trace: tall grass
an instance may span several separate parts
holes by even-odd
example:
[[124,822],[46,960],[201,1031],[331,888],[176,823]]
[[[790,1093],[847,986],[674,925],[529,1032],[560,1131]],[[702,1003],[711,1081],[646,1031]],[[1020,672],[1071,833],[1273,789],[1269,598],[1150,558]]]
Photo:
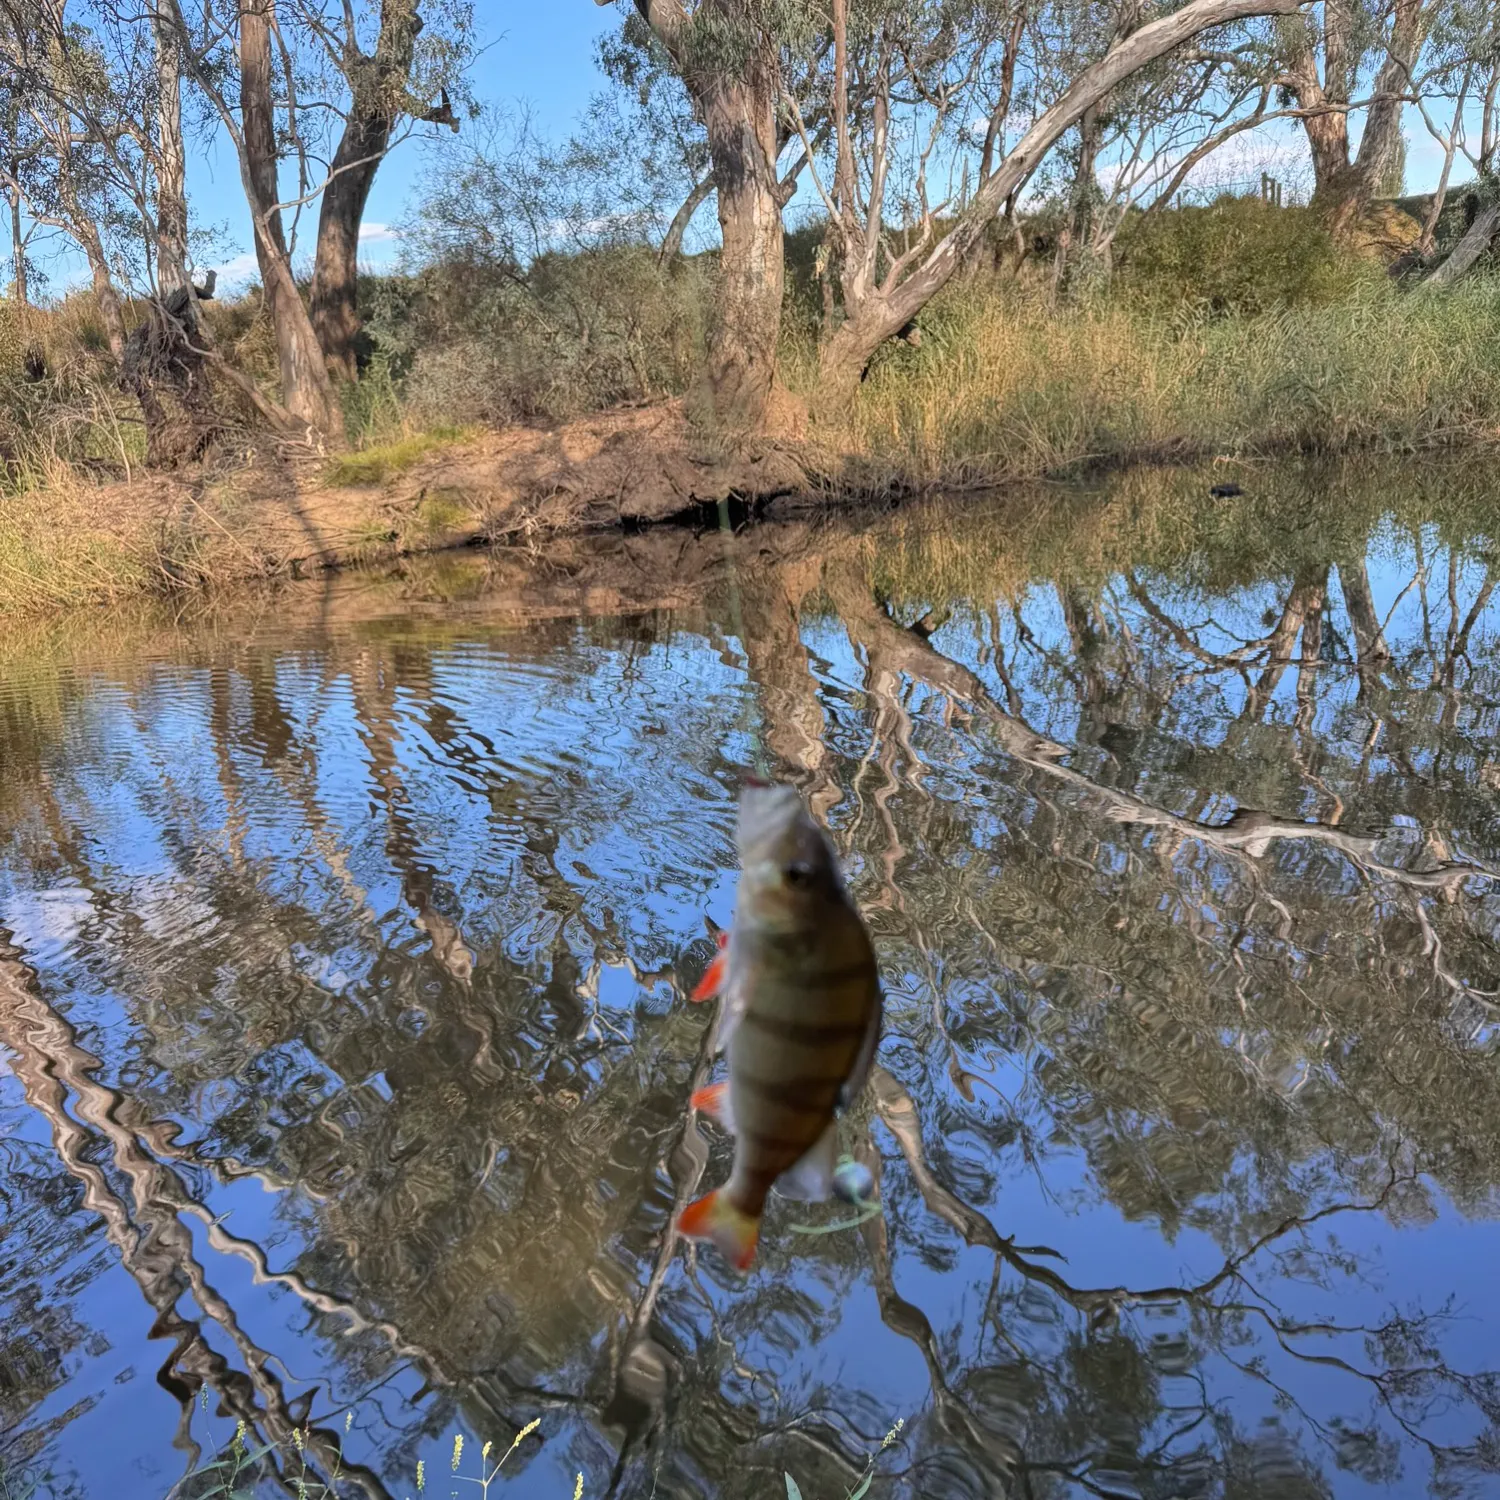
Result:
[[[1045,476],[1094,464],[1205,453],[1263,454],[1370,446],[1396,452],[1494,436],[1500,429],[1500,280],[1477,279],[1446,294],[1411,293],[1365,279],[1338,302],[1216,317],[1196,308],[1167,312],[1110,299],[1058,307],[1021,288],[962,287],[941,298],[924,316],[922,346],[893,345],[877,357],[855,400],[822,415],[822,443],[912,485],[965,485]],[[794,380],[816,405],[816,380],[807,349],[789,361]]]
[[[892,343],[880,350],[852,400],[820,400],[816,352],[822,304],[806,287],[787,298],[782,377],[812,408],[810,468],[849,490],[972,487],[1077,474],[1141,460],[1374,450],[1399,454],[1500,436],[1500,274],[1476,275],[1445,293],[1395,287],[1379,269],[1339,253],[1310,214],[1228,199],[1210,207],[1141,220],[1122,235],[1113,280],[1074,300],[1054,301],[1045,269],[1034,281],[981,269],[948,289],[920,316],[921,344]],[[295,483],[377,488],[485,424],[561,422],[585,412],[686,392],[699,368],[716,277],[711,256],[662,268],[643,246],[541,257],[522,280],[500,267],[454,262],[360,283],[368,344],[363,376],[343,392],[351,452],[294,475]],[[237,517],[216,518],[222,485],[203,483],[196,498],[149,483],[106,493],[104,482],[141,476],[141,416],[118,384],[93,299],[82,293],[44,310],[0,302],[0,610],[24,613],[253,572],[261,565],[238,535],[264,495],[267,469],[238,427],[199,478],[233,470]],[[262,299],[257,291],[206,306],[218,346],[269,391],[277,384],[275,349]],[[384,515],[360,519],[384,545],[390,528]],[[789,251],[792,267],[817,236],[804,235]],[[440,502],[422,524],[438,533]]]
[[90,515],[99,508],[100,491],[88,487],[72,470],[62,465],[51,473],[47,493],[0,493],[0,611],[19,614],[37,613],[118,598],[144,591],[158,583],[161,576],[146,546],[133,546],[116,533],[90,524]]

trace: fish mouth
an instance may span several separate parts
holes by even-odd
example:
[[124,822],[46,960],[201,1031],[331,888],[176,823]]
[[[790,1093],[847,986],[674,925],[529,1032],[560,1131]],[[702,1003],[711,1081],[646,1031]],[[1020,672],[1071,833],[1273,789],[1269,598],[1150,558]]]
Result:
[[743,785],[748,788],[759,789],[767,789],[773,786],[772,782],[754,773],[747,773],[743,779]]
[[806,836],[820,837],[796,788],[786,783],[753,781],[747,778],[740,795],[736,842],[743,872],[767,863],[780,867],[795,856],[802,846]]

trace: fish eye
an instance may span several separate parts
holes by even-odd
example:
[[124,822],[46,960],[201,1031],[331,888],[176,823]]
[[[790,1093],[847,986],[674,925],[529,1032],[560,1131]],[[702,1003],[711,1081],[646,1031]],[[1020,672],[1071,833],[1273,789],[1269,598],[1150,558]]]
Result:
[[783,872],[786,883],[793,887],[805,886],[811,882],[814,872],[812,866],[804,861],[793,861],[785,867]]

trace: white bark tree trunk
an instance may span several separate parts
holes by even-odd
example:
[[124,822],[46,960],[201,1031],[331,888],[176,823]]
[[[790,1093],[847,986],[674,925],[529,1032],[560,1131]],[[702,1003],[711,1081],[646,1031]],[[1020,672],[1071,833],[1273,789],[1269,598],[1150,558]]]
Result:
[[180,43],[173,20],[174,10],[168,0],[155,0],[152,19],[157,79],[156,248],[158,293],[164,300],[187,285],[187,215],[185,193],[185,151],[182,131]]
[[1189,0],[1189,4],[1136,30],[1111,48],[1104,58],[1081,73],[1057,102],[1041,115],[979,189],[966,210],[906,279],[867,298],[825,341],[820,352],[820,371],[827,395],[836,399],[848,394],[879,345],[905,327],[956,272],[1009,196],[1030,177],[1059,137],[1125,79],[1204,30],[1250,16],[1296,14],[1300,0]]

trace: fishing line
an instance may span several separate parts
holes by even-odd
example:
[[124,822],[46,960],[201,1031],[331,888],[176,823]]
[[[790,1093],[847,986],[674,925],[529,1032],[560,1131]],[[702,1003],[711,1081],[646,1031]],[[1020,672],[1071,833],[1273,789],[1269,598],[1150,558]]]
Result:
[[[854,1203],[859,1211],[854,1217],[825,1225],[792,1224],[787,1227],[793,1232],[805,1235],[825,1235],[860,1227],[881,1212],[881,1204],[878,1197],[865,1197],[855,1193],[845,1200]],[[839,1158],[834,1176],[836,1182],[840,1171],[858,1165],[852,1157],[846,1155]]]
[[825,1225],[790,1224],[788,1227],[792,1232],[804,1235],[826,1235],[861,1226],[880,1213],[881,1205],[878,1199],[864,1200],[859,1213],[855,1217]]
[[757,715],[753,681],[751,677],[748,643],[743,621],[736,555],[737,550],[727,497],[721,497],[717,503],[720,532],[726,537],[726,549],[731,626],[740,644],[746,671],[746,696],[739,727],[751,741],[753,769],[763,781],[773,780],[771,764],[764,743]]

